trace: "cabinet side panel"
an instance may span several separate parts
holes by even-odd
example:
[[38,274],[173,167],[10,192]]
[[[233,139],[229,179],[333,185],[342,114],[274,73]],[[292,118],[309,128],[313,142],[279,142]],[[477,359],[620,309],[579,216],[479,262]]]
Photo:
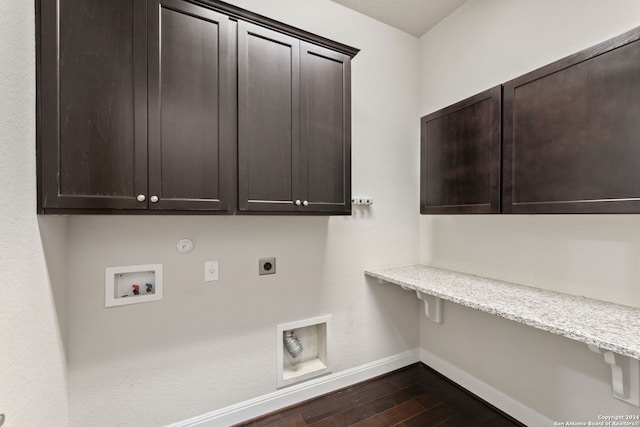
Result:
[[112,196],[132,197],[135,193],[135,154],[134,45],[134,3],[130,0],[115,0],[107,2],[93,1],[66,0],[60,2],[60,94],[59,104],[60,112],[59,193],[63,196]]
[[345,103],[344,94],[344,63],[308,51],[305,66],[305,85],[302,90],[306,90],[306,118],[305,127],[302,131],[305,136],[305,146],[307,173],[307,195],[309,202],[334,203],[345,203],[345,178],[344,170],[345,158],[344,151],[345,147],[344,134],[345,123],[344,108]]
[[218,66],[219,50],[218,23],[166,8],[161,8],[161,78],[160,82],[161,102],[161,198],[219,199],[219,95],[218,91],[219,73]]

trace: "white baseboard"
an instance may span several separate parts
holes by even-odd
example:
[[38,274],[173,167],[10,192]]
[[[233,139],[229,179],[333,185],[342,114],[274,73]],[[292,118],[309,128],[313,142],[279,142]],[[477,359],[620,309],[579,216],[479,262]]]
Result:
[[448,378],[529,427],[546,427],[553,425],[553,421],[459,368],[424,349],[419,349],[402,353],[339,372],[331,374],[278,390],[274,392],[167,426],[168,427],[227,427],[304,401],[358,383],[412,364],[421,361]]
[[504,412],[526,425],[530,427],[547,427],[553,425],[553,421],[548,418],[475,377],[467,372],[455,366],[424,349],[420,349],[420,360],[427,365],[479,397]]
[[246,401],[199,416],[173,424],[167,427],[227,427],[304,401],[375,377],[415,363],[420,361],[418,350],[412,350],[329,375],[314,379],[298,384]]

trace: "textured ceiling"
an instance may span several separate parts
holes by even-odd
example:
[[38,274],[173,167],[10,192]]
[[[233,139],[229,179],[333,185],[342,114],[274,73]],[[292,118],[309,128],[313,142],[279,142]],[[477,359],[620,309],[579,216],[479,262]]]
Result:
[[332,0],[336,2],[401,30],[419,37],[467,1],[468,0]]

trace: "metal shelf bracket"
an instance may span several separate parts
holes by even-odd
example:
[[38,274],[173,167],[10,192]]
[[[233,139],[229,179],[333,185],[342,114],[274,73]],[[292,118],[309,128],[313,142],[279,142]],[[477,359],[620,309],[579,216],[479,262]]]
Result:
[[611,366],[612,374],[612,387],[613,397],[636,406],[640,406],[640,360],[619,354],[588,344],[589,349],[594,352],[603,355],[605,362]]

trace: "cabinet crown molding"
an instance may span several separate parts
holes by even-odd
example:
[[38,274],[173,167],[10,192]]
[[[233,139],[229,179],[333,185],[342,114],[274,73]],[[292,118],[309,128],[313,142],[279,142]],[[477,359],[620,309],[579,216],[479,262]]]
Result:
[[246,21],[284,33],[305,41],[345,54],[352,58],[355,57],[360,50],[351,46],[341,43],[295,27],[250,11],[231,4],[216,0],[196,0],[192,2],[211,8],[215,9],[227,15],[233,19]]

